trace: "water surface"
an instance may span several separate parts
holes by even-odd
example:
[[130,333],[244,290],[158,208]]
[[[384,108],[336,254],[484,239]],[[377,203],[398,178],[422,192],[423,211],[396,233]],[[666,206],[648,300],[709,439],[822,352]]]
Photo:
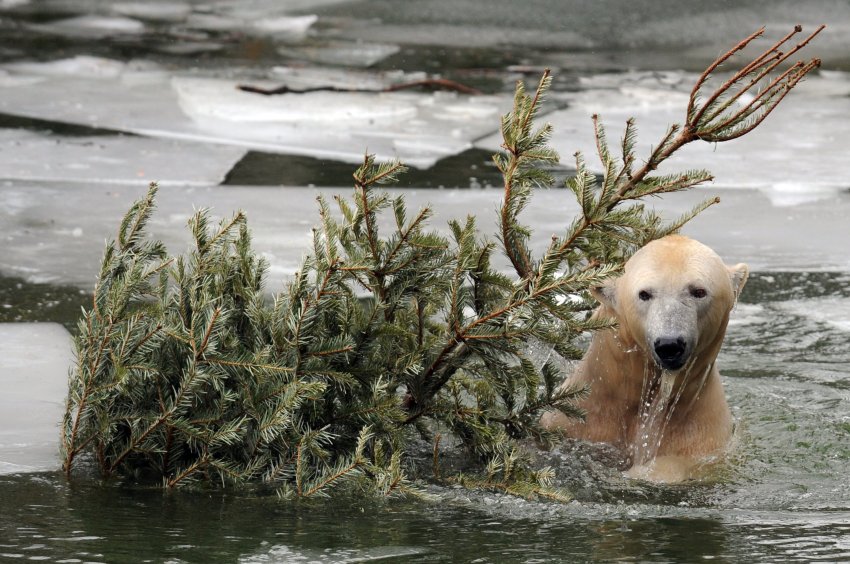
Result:
[[576,494],[576,500],[567,504],[524,500],[491,492],[471,491],[431,484],[426,486],[433,499],[376,501],[348,497],[306,502],[285,502],[270,494],[212,490],[164,492],[77,476],[69,481],[57,473],[0,476],[0,558],[74,562],[90,561],[257,562],[317,561],[322,562],[529,562],[602,561],[671,562],[709,560],[730,561],[845,561],[850,558],[850,493],[846,471],[850,458],[850,352],[847,348],[850,276],[839,273],[790,273],[754,274],[736,310],[719,363],[738,426],[735,452],[721,476],[705,483],[663,487],[623,480],[617,471],[565,448],[563,457],[551,456],[562,482]]
[[[544,65],[557,71],[548,113],[568,168],[571,151],[586,144],[590,112],[609,116],[614,140],[625,115],[638,115],[642,143],[651,145],[671,120],[681,119],[684,86],[717,52],[766,22],[777,35],[798,22],[831,26],[810,53],[825,58],[828,69],[796,91],[749,141],[705,149],[669,170],[708,165],[722,186],[651,203],[667,216],[677,215],[719,192],[723,201],[685,229],[732,262],[748,262],[754,272],[733,315],[719,364],[738,427],[732,462],[710,482],[663,488],[626,480],[581,448],[562,447],[548,458],[576,500],[564,505],[429,484],[433,499],[383,502],[346,497],[314,502],[284,502],[269,494],[215,490],[168,492],[51,473],[0,476],[0,561],[105,562],[609,562],[723,562],[850,561],[850,260],[846,155],[850,85],[846,44],[850,8],[829,1],[800,13],[798,2],[755,0],[708,5],[702,2],[517,2],[421,1],[398,10],[398,2],[307,0],[287,3],[290,16],[319,15],[301,35],[257,33],[258,15],[282,12],[279,1],[114,3],[98,0],[0,1],[0,126],[3,169],[0,173],[0,321],[56,321],[73,331],[80,306],[87,304],[105,239],[114,236],[120,216],[152,179],[164,180],[151,230],[177,254],[187,246],[186,222],[194,207],[213,206],[220,217],[246,208],[257,248],[272,264],[270,289],[277,290],[296,268],[309,242],[317,194],[346,193],[355,163],[366,149],[407,151],[420,166],[401,186],[411,209],[433,203],[436,227],[444,230],[447,219],[475,213],[483,232],[491,233],[500,191],[478,189],[500,184],[486,156],[498,147],[498,117],[519,78],[535,81]],[[179,79],[210,78],[212,104],[230,101],[233,80],[280,82],[279,65],[297,68],[317,82],[381,83],[389,73],[438,73],[486,91],[482,103],[429,92],[405,95],[423,122],[401,125],[428,130],[431,138],[391,138],[404,130],[392,119],[363,133],[364,124],[329,123],[296,130],[315,144],[293,155],[274,143],[278,130],[259,120],[216,129],[172,90]],[[564,190],[536,193],[526,214],[537,249],[564,228],[576,209]],[[375,95],[367,106],[382,111],[388,100]]]

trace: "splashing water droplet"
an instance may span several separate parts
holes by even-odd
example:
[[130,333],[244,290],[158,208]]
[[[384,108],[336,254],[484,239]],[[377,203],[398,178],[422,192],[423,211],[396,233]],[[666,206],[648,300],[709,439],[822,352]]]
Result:
[[632,460],[634,466],[651,464],[657,456],[666,430],[684,389],[691,367],[687,365],[681,375],[681,379],[677,378],[678,374],[667,370],[662,370],[659,374],[653,366],[646,366],[641,396],[638,427],[635,431],[635,441],[632,450]]

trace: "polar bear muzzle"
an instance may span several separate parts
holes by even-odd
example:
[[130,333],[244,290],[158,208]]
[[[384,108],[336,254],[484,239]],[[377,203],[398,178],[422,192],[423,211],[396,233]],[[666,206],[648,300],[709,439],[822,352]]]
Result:
[[660,337],[655,339],[653,346],[653,351],[656,362],[664,369],[674,371],[679,369],[684,365],[687,360],[686,352],[688,347],[684,338],[680,337]]

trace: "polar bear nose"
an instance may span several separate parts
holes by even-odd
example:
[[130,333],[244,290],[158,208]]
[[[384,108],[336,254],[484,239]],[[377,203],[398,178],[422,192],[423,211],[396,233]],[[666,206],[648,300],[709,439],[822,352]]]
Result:
[[686,360],[685,354],[687,346],[685,340],[681,337],[666,337],[662,338],[658,338],[654,341],[653,346],[656,355],[662,367],[669,370],[676,370],[682,367]]

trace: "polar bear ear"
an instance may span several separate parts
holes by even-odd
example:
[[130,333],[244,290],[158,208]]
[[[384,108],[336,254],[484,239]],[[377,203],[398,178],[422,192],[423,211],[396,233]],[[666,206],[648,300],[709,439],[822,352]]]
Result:
[[591,294],[602,304],[616,311],[617,307],[616,292],[617,278],[610,278],[601,284],[590,288]]
[[740,294],[748,278],[749,270],[747,265],[743,263],[740,263],[732,267],[727,267],[732,285],[736,301]]

